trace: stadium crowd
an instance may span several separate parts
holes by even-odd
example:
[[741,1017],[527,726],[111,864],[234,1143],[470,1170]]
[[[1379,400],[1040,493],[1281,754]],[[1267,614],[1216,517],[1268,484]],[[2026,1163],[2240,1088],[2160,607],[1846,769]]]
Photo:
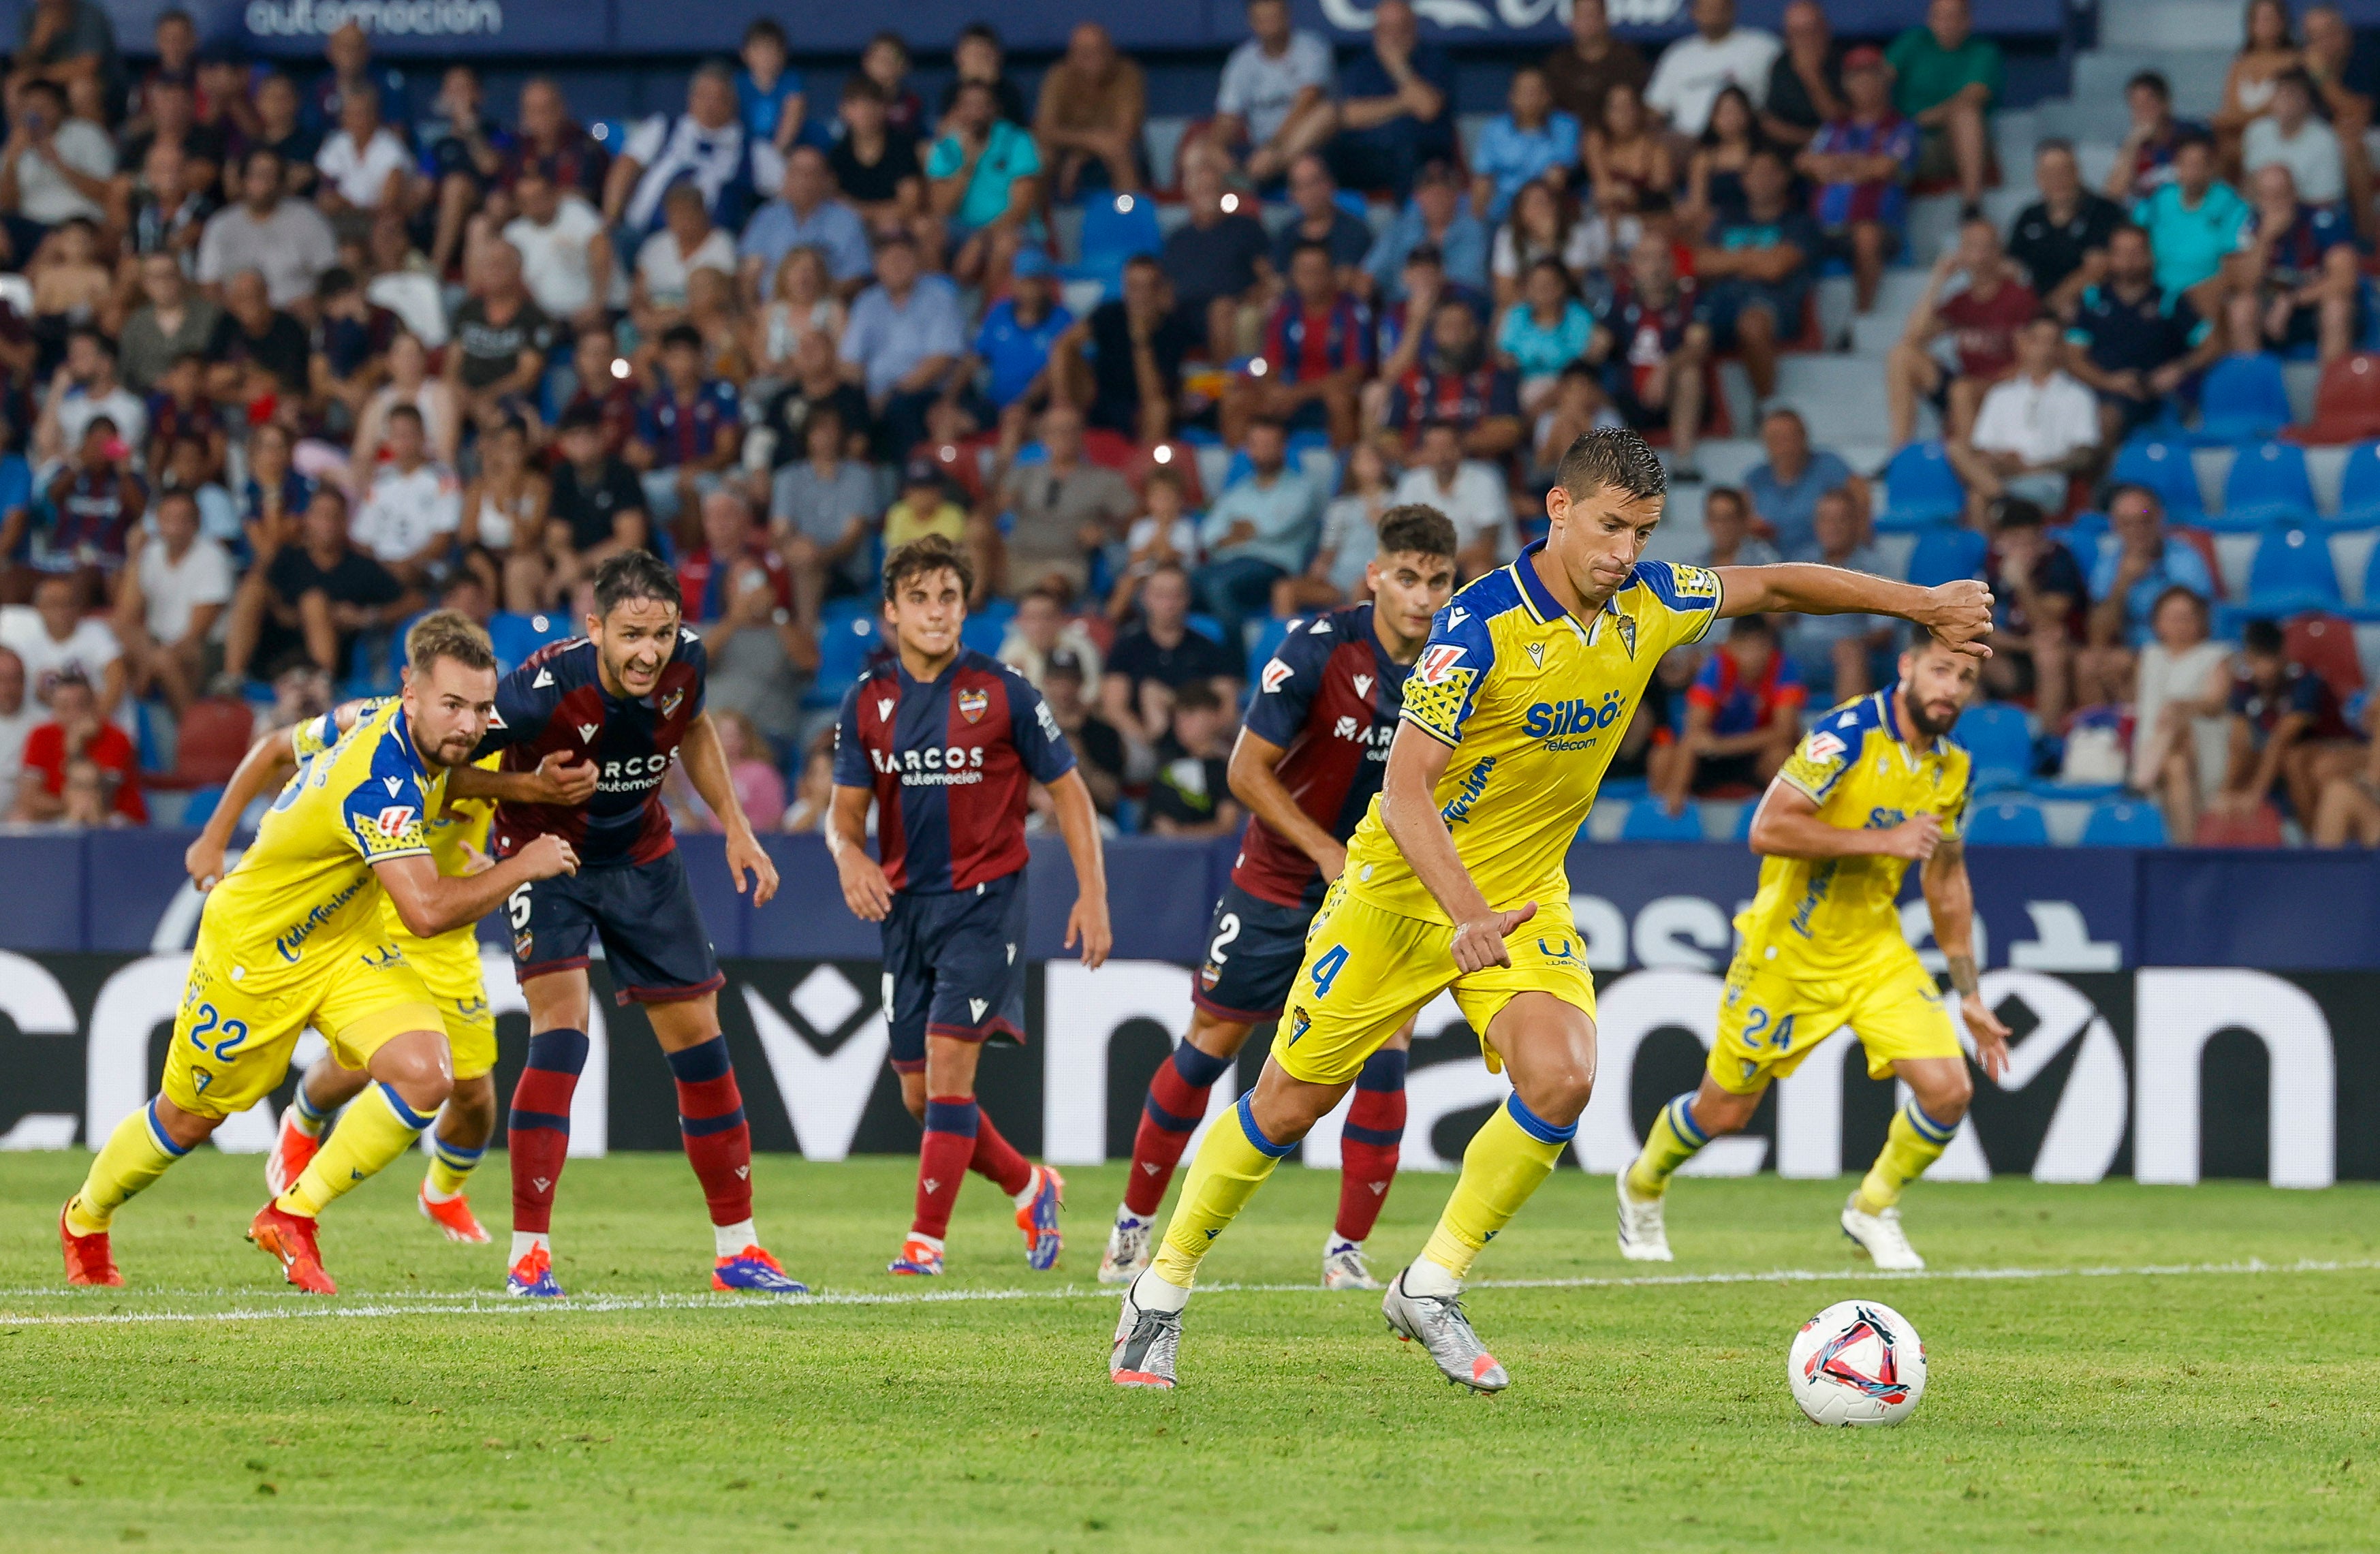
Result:
[[[2336,9],[2260,2],[2216,122],[2179,123],[2156,76],[2131,82],[2132,127],[2103,188],[2088,187],[2070,144],[2038,146],[2034,202],[2003,232],[1984,216],[2003,60],[1954,0],[1882,46],[1838,42],[1817,0],[1793,0],[1779,36],[1735,23],[1732,0],[1694,0],[1694,30],[1651,56],[1610,31],[1602,0],[1574,0],[1572,41],[1512,73],[1507,111],[1459,135],[1451,62],[1397,0],[1346,58],[1264,0],[1156,188],[1143,69],[1087,21],[1028,97],[988,25],[958,36],[950,84],[928,103],[898,35],[880,35],[832,94],[807,91],[778,23],[755,20],[737,57],[694,69],[679,109],[597,135],[546,78],[495,104],[468,65],[408,80],[350,23],[306,73],[203,47],[188,16],[167,10],[135,66],[91,0],[36,0],[13,55],[0,160],[0,815],[23,823],[142,824],[161,789],[199,815],[250,729],[393,681],[404,622],[440,604],[488,622],[508,666],[581,619],[587,573],[615,550],[650,547],[677,567],[748,813],[814,831],[828,801],[832,710],[873,646],[874,567],[888,547],[941,532],[975,556],[970,636],[1042,687],[1105,817],[1124,830],[1220,836],[1241,819],[1223,776],[1242,695],[1292,616],[1359,598],[1383,511],[1425,501],[1454,519],[1466,579],[1511,560],[1541,529],[1549,472],[1578,431],[1624,422],[1664,443],[1679,486],[1701,486],[1703,563],[1806,559],[1884,571],[1879,536],[1908,529],[1903,473],[1929,455],[1939,490],[1912,563],[1988,577],[2003,610],[1988,686],[2021,730],[2004,785],[2147,797],[2175,839],[2380,841],[2380,743],[2330,640],[2225,602],[2211,543],[2131,453],[2279,376],[2285,354],[2346,362],[2374,324],[2360,245],[2373,235],[2368,127],[2380,70]],[[1857,618],[1736,625],[1726,641],[1672,655],[1611,767],[1648,816],[1761,789],[1814,711],[1891,677],[1889,624]],[[1885,371],[1893,466],[1855,471],[1777,391],[1782,352],[1817,349],[1816,283],[1845,273],[1865,312],[1895,262],[1931,268]],[[1703,483],[1696,445],[1727,427],[1718,362],[1741,362],[1767,457],[1738,485]],[[1940,257],[1909,251],[1911,200],[1955,194],[1963,218]]]

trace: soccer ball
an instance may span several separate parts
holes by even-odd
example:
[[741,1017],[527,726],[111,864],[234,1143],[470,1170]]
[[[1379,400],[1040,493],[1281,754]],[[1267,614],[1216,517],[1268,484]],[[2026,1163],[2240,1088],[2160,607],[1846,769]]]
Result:
[[1849,1300],[1827,1307],[1803,1325],[1790,1347],[1788,1381],[1796,1402],[1813,1422],[1825,1426],[1897,1425],[1915,1410],[1926,1384],[1926,1350],[1912,1326],[1898,1312],[1875,1301]]

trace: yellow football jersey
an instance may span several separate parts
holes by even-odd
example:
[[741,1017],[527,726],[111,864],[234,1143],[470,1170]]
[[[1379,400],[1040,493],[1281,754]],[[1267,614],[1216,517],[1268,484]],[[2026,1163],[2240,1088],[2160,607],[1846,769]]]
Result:
[[[1848,829],[1886,829],[1921,813],[1940,816],[1945,838],[1956,838],[1969,796],[1971,760],[1965,749],[1941,737],[1921,751],[1903,743],[1895,686],[1829,710],[1782,767],[1779,778],[1814,800],[1823,821]],[[1764,859],[1755,899],[1735,923],[1746,951],[1783,976],[1831,977],[1906,947],[1897,904],[1908,860],[1869,856],[1816,860],[1773,856]]]
[[[444,801],[425,828],[431,859],[442,877],[463,877],[470,869],[467,848],[486,855],[495,806],[492,800],[454,799]],[[300,723],[292,732],[293,750],[301,766],[337,743],[340,737],[335,710]],[[382,920],[388,933],[401,943],[418,942],[403,924],[393,904],[382,895]],[[367,699],[358,705],[358,730],[395,701],[395,698]],[[497,771],[503,757],[498,751],[473,763],[484,771]],[[475,926],[467,924],[440,938],[475,938]]]
[[[1717,574],[1703,568],[1645,561],[1590,622],[1574,619],[1553,599],[1534,570],[1540,541],[1529,545],[1515,563],[1471,582],[1442,610],[1404,687],[1402,719],[1456,752],[1434,793],[1463,862],[1488,902],[1497,908],[1569,901],[1564,860],[1658,662],[1671,647],[1701,640],[1718,613],[1719,589]],[[1349,843],[1347,874],[1352,895],[1403,916],[1443,924],[1450,918],[1408,866],[1382,824],[1377,797]]]
[[443,806],[445,771],[424,761],[414,745],[399,701],[376,703],[348,735],[315,748],[283,789],[239,862],[207,896],[197,946],[200,956],[240,968],[243,977],[273,982],[299,980],[315,964],[341,953],[357,935],[385,941],[381,914],[383,897],[371,868],[382,861],[431,854],[430,825]]

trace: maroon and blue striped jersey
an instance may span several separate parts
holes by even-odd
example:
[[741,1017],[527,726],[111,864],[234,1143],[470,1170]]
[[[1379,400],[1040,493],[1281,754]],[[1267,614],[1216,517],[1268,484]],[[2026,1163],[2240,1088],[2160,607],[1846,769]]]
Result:
[[[1259,674],[1245,727],[1285,752],[1274,772],[1302,810],[1342,844],[1351,836],[1380,789],[1409,666],[1395,662],[1382,649],[1373,627],[1373,604],[1366,602],[1297,623]],[[1251,815],[1231,880],[1252,896],[1281,905],[1318,905],[1327,886],[1315,864],[1302,850]]]
[[1368,308],[1354,297],[1342,294],[1318,311],[1293,294],[1275,306],[1267,324],[1263,355],[1278,382],[1293,383],[1314,382],[1345,369],[1370,369],[1373,329]]
[[477,755],[503,752],[503,771],[533,771],[548,754],[558,751],[599,765],[597,790],[582,807],[504,803],[498,807],[492,829],[494,856],[508,856],[540,834],[555,833],[570,843],[584,866],[649,862],[667,855],[674,845],[673,829],[659,792],[680,743],[706,705],[707,655],[698,636],[685,627],[652,694],[641,698],[613,698],[601,686],[596,645],[581,637],[543,647],[498,684],[495,710]]
[[964,891],[1018,871],[1028,862],[1025,821],[1029,784],[1053,783],[1075,767],[1072,749],[1040,694],[1022,675],[983,653],[965,649],[934,681],[916,680],[892,652],[881,655],[845,696],[837,728],[833,779],[837,786],[870,790],[876,798],[880,860],[894,891],[921,893]]

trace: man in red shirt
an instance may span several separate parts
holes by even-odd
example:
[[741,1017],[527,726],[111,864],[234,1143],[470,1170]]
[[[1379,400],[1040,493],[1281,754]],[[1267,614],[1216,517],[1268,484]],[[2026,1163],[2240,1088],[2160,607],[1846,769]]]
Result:
[[[1943,253],[1934,265],[1925,292],[1908,317],[1902,337],[1890,350],[1887,363],[1888,406],[1892,445],[1899,448],[1913,439],[1920,395],[1931,401],[1943,418],[1945,439],[1961,438],[1971,429],[1985,391],[2013,370],[2015,331],[2041,310],[2039,302],[2008,259],[1998,232],[1988,220],[1978,218],[1962,223],[1958,244]],[[1954,377],[1933,354],[1936,341],[1949,334],[1959,362]],[[1941,295],[1953,274],[1964,273],[1966,286],[1946,298]]]
[[113,810],[132,824],[147,824],[148,811],[138,783],[138,756],[132,739],[119,727],[98,717],[96,697],[87,677],[69,670],[54,681],[51,695],[52,720],[30,730],[23,751],[24,777],[19,781],[16,819],[50,822],[67,817],[67,781],[69,767],[86,761],[97,767],[103,783],[113,792]]

